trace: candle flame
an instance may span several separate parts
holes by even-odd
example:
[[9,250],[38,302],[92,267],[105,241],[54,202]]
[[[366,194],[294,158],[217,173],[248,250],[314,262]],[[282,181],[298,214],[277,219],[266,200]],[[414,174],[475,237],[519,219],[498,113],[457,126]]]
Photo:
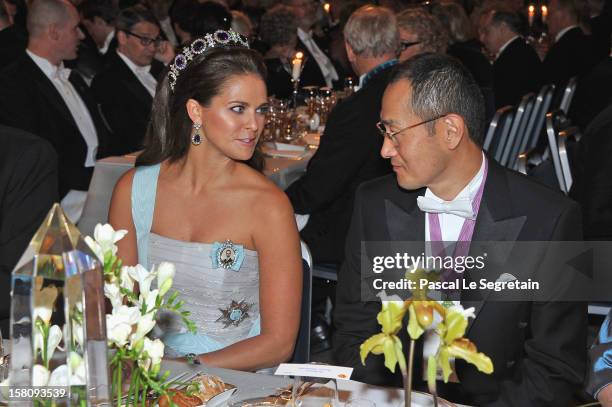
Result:
[[541,7],[541,11],[543,15],[547,15],[548,13],[548,9],[546,5],[542,5]]
[[299,51],[295,54],[295,58],[298,59],[303,59],[304,55],[301,51]]
[[535,6],[533,5],[529,5],[528,10],[529,14],[534,14],[535,12]]
[[328,13],[330,12],[331,6],[329,3],[325,3],[323,6],[324,10]]

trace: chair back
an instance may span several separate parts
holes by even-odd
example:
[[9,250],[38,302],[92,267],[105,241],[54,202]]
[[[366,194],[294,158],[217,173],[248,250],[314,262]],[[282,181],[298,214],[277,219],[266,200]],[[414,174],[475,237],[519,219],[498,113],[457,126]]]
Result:
[[577,77],[573,77],[569,79],[569,80],[565,88],[560,102],[559,109],[567,115],[576,89],[577,83]]
[[499,162],[510,131],[511,126],[514,115],[514,108],[511,106],[506,106],[497,110],[491,122],[484,142],[483,149],[494,159]]
[[556,110],[546,115],[546,131],[548,143],[548,150],[554,169],[554,171],[560,188],[566,195],[569,190],[564,176],[560,158],[558,141],[559,132],[567,126],[567,119],[564,113],[560,110]]
[[559,132],[557,138],[557,143],[559,151],[559,158],[563,176],[565,181],[566,189],[569,193],[573,184],[572,167],[572,154],[575,145],[580,139],[580,132],[577,126],[573,126]]
[[507,140],[506,144],[504,147],[500,161],[500,164],[511,168],[518,153],[519,145],[525,135],[525,130],[526,126],[534,107],[536,97],[534,93],[529,93],[522,98],[520,103],[517,108],[514,117]]
[[533,149],[537,144],[544,125],[547,112],[551,105],[555,87],[553,84],[549,84],[542,87],[537,97],[532,114],[529,120],[525,131],[526,135],[519,149],[519,153]]

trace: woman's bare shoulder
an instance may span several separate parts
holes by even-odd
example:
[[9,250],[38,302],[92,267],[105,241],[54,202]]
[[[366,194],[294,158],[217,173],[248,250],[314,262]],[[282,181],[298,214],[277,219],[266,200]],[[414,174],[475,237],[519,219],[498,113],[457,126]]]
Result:
[[131,192],[134,175],[136,171],[136,168],[132,168],[122,175],[117,182],[114,188],[113,195],[113,200],[115,197],[119,197],[122,199],[127,196],[127,197],[131,197]]

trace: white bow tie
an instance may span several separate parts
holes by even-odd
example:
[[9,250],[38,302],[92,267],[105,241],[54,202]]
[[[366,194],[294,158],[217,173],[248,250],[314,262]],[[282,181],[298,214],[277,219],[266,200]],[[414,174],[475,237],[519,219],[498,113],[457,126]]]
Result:
[[456,215],[468,219],[475,219],[474,213],[471,200],[466,198],[458,199],[449,202],[447,201],[440,202],[431,198],[420,196],[417,199],[417,204],[421,211],[429,213],[442,213]]
[[62,65],[61,67],[57,67],[56,72],[55,70],[54,77],[55,77],[61,80],[68,81],[71,71],[69,68],[64,68]]

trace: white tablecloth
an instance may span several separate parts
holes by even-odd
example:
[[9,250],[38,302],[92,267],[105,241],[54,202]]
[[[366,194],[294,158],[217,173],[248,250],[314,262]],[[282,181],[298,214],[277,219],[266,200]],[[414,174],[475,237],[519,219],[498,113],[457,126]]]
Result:
[[[110,157],[97,161],[90,185],[83,213],[78,223],[80,231],[85,235],[92,235],[96,223],[106,223],[112,192],[117,181],[126,171],[133,167],[136,158],[135,154],[118,157]],[[283,190],[304,173],[308,162],[315,150],[308,150],[302,157],[292,158],[276,158],[266,157],[265,162],[265,174]]]

